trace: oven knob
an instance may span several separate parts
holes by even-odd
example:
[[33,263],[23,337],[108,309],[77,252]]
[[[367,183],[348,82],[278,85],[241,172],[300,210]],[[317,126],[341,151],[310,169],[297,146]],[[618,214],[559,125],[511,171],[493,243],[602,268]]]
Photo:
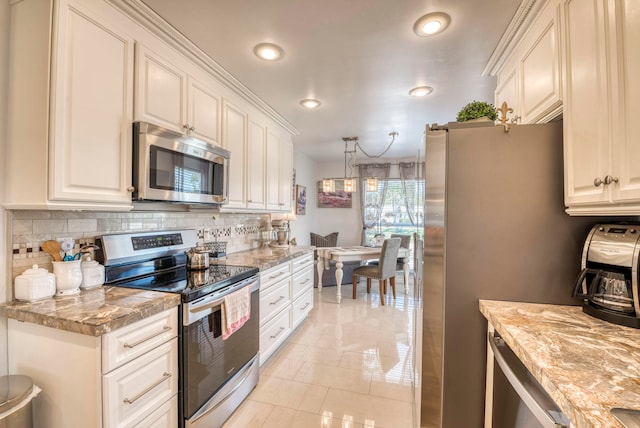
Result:
[[599,230],[600,231],[602,232],[606,230],[605,229],[604,227],[600,227]]
[[636,229],[632,229],[634,228],[630,229],[630,233],[633,234],[637,233],[636,232]]

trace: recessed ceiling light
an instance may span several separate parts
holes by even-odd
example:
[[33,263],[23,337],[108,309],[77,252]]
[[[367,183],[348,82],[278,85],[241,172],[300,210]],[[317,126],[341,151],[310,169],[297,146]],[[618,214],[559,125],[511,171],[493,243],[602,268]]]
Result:
[[449,25],[450,19],[448,14],[440,12],[433,12],[435,13],[430,13],[423,16],[416,21],[413,28],[415,33],[420,36],[429,36],[443,31]]
[[300,104],[304,107],[311,109],[318,107],[321,104],[319,100],[315,99],[304,99],[300,101]]
[[416,97],[421,97],[425,96],[429,94],[433,91],[433,88],[428,86],[421,86],[411,89],[409,92],[410,95]]
[[255,55],[264,60],[273,61],[278,60],[284,56],[284,52],[282,48],[276,44],[270,43],[262,43],[255,46],[253,51]]

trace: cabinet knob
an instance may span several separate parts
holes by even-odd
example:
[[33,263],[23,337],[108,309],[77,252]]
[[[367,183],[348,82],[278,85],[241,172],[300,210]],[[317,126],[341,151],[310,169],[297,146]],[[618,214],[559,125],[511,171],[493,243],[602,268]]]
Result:
[[125,189],[129,192],[133,192],[135,191],[135,187],[131,186],[130,186]]
[[613,183],[618,183],[619,179],[618,177],[613,177],[609,175],[606,175],[604,179],[604,183],[605,185],[609,185]]
[[594,186],[597,187],[598,187],[603,184],[603,181],[598,177],[597,176],[594,180]]

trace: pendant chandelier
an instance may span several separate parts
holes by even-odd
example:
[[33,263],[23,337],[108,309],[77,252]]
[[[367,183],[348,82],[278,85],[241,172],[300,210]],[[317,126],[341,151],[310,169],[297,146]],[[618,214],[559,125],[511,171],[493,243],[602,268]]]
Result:
[[[336,188],[336,181],[343,181],[343,191],[350,193],[357,192],[357,187],[358,177],[352,176],[353,168],[357,166],[356,161],[357,148],[368,158],[380,158],[388,151],[394,142],[398,133],[394,131],[388,134],[391,138],[390,143],[383,152],[377,155],[370,155],[360,146],[358,136],[341,138],[345,142],[344,153],[344,176],[341,178],[326,178],[322,180],[322,192],[335,192]],[[374,177],[361,177],[366,183],[366,191],[376,191],[378,187],[378,180]],[[353,148],[351,151],[348,144],[353,141]],[[347,167],[349,167],[349,175],[347,175]]]

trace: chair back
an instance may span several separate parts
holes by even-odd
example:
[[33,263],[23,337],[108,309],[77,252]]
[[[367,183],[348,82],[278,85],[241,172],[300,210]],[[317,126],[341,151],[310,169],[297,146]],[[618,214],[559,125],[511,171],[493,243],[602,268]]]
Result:
[[400,248],[405,248],[409,250],[412,237],[412,235],[402,234],[391,234],[390,238],[400,238],[401,240]]
[[401,242],[401,238],[389,238],[384,241],[383,244],[379,261],[379,277],[385,279],[395,276],[397,257]]

